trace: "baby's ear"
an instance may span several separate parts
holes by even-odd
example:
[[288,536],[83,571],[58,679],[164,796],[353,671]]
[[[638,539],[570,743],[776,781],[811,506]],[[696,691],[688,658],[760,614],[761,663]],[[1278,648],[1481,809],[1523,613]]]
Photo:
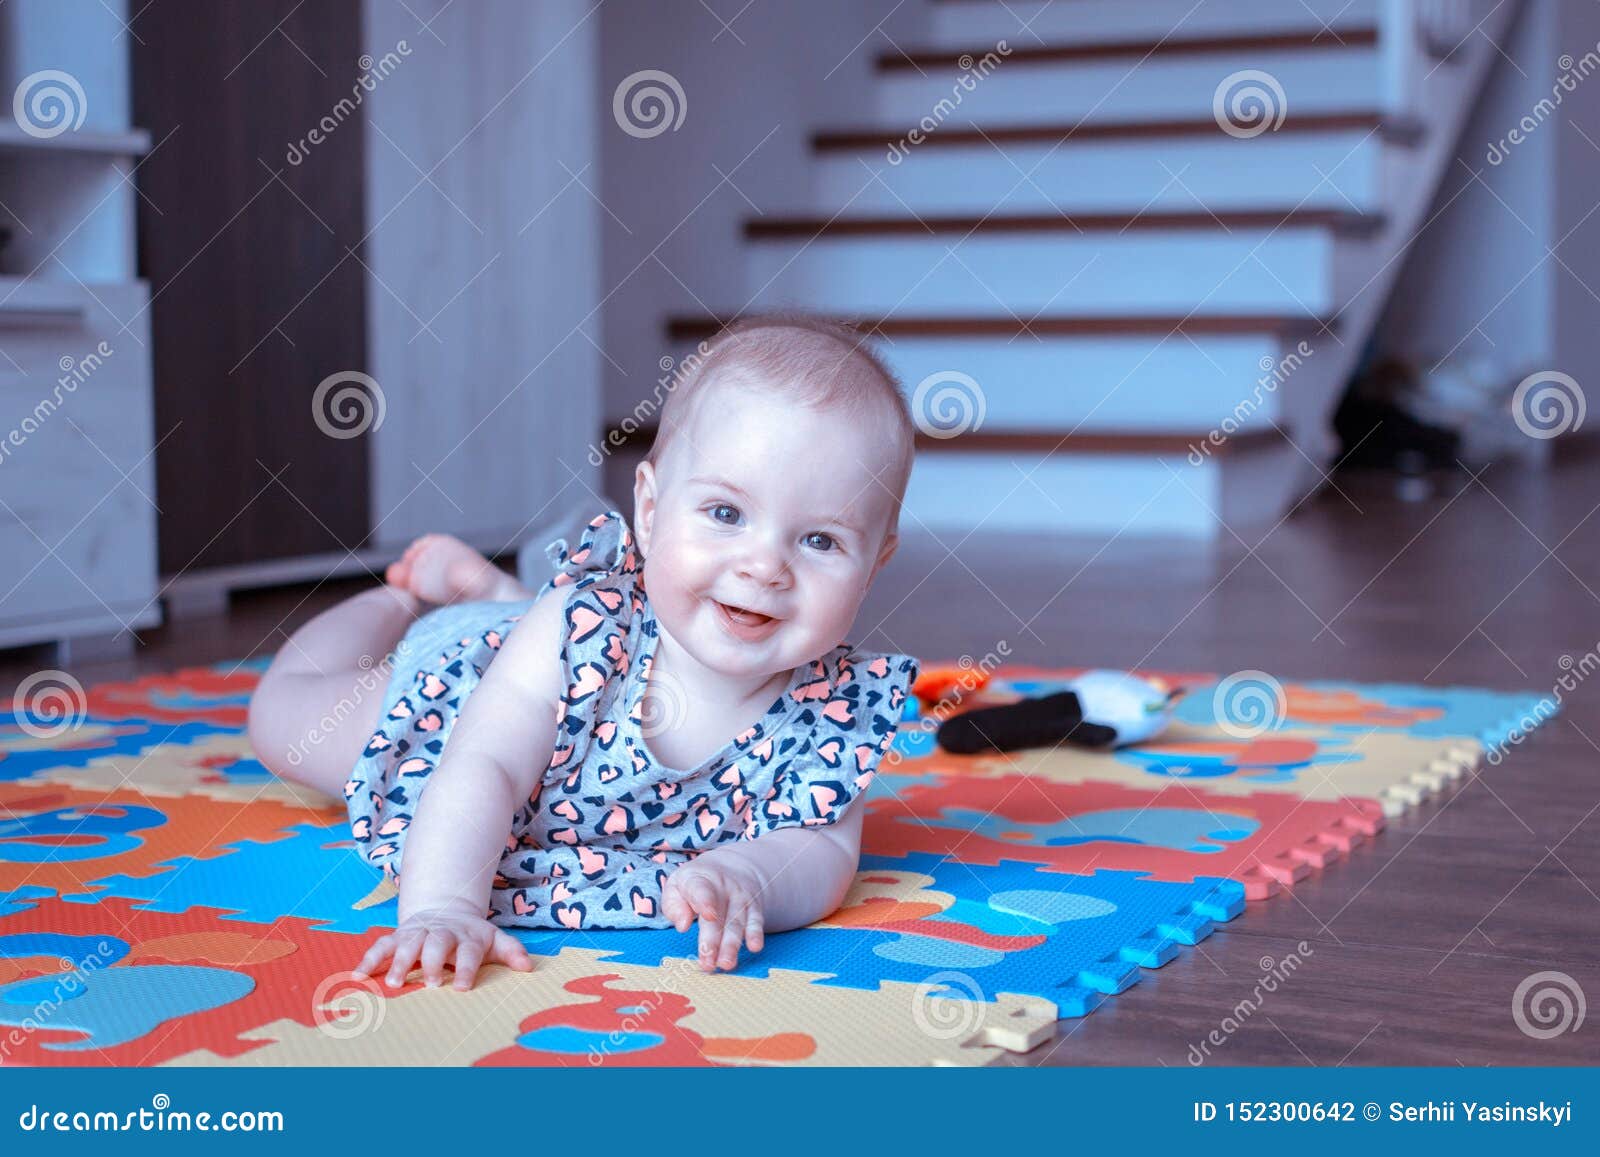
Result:
[[893,556],[899,546],[899,538],[897,530],[890,530],[880,550],[868,581],[869,587],[879,571]]
[[641,554],[648,556],[656,504],[656,475],[653,463],[643,460],[636,469],[634,492],[634,534]]

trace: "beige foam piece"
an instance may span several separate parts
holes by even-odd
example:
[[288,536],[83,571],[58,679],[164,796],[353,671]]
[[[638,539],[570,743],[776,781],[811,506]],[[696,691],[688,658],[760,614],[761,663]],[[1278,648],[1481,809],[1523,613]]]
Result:
[[88,791],[125,789],[141,791],[152,797],[199,795],[222,801],[242,802],[263,799],[317,811],[327,809],[343,815],[344,804],[309,787],[275,778],[263,783],[206,782],[219,773],[202,762],[210,758],[230,760],[253,758],[253,751],[245,734],[216,734],[203,737],[190,744],[161,744],[141,754],[114,754],[93,759],[83,767],[59,767],[42,770],[23,782],[59,784]]
[[[971,774],[990,775],[1023,774],[1058,783],[1111,782],[1146,790],[1184,790],[1184,785],[1220,795],[1246,795],[1259,791],[1287,793],[1314,800],[1335,801],[1349,796],[1379,799],[1387,816],[1396,816],[1471,775],[1479,766],[1483,748],[1477,741],[1463,738],[1421,738],[1389,732],[1339,731],[1298,727],[1273,730],[1265,739],[1311,738],[1332,746],[1329,750],[1363,757],[1353,762],[1323,763],[1297,770],[1292,778],[1275,780],[1236,773],[1224,776],[1158,775],[1111,755],[1063,745],[1053,749],[1035,749],[973,759]],[[1164,733],[1160,742],[1238,742],[1218,728],[1175,723]]]
[[[659,968],[611,962],[595,949],[567,947],[556,958],[536,957],[532,974],[489,967],[469,993],[444,988],[413,990],[382,1001],[382,1016],[369,1015],[367,1031],[346,1037],[284,1019],[241,1033],[239,1040],[268,1042],[236,1058],[224,1058],[203,1049],[167,1061],[176,1066],[301,1065],[462,1066],[515,1044],[523,1019],[540,1010],[591,1002],[591,997],[566,992],[564,985],[583,976],[615,974],[610,988],[679,993],[694,1006],[677,1024],[705,1038],[757,1038],[785,1034],[806,1034],[816,1043],[812,1055],[796,1063],[817,1066],[939,1065],[980,1066],[993,1063],[1006,1052],[1025,1052],[1054,1037],[1058,1010],[1046,1000],[1005,994],[990,1002],[965,1002],[932,996],[913,983],[884,982],[879,992],[817,985],[825,974],[775,970],[766,978],[701,972],[692,959],[667,960]],[[587,1067],[599,1058],[572,1056],[567,1063]],[[652,1020],[651,1031],[671,1031]]]

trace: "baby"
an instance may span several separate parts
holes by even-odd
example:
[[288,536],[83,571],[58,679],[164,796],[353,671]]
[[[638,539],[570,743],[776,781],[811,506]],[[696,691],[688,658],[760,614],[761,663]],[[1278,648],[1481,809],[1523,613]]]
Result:
[[[345,799],[359,853],[399,887],[398,928],[368,949],[355,971],[401,985],[415,964],[431,988],[451,964],[456,989],[468,989],[486,960],[524,971],[533,963],[506,926],[581,930],[699,925],[698,958],[702,969],[735,968],[742,948],[760,952],[766,932],[804,927],[836,910],[857,871],[863,814],[858,802],[891,741],[917,667],[909,655],[864,653],[844,643],[870,584],[897,547],[898,514],[913,460],[913,423],[892,377],[851,331],[808,319],[741,322],[720,335],[667,399],[654,447],[635,473],[635,538],[616,511],[594,518],[574,551],[563,540],[548,549],[558,572],[536,597],[459,541],[436,534],[419,539],[387,573],[387,586],[355,596],[309,621],[281,648],[249,705],[250,738],[261,760],[276,773]],[[382,702],[360,691],[381,662],[394,664]]]

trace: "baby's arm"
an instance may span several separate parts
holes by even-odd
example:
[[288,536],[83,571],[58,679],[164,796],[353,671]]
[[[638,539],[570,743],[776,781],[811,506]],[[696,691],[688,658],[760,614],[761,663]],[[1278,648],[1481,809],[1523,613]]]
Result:
[[678,868],[668,878],[663,890],[663,911],[681,933],[699,919],[699,962],[706,971],[735,968],[742,943],[755,953],[762,949],[765,930],[780,931],[806,926],[838,909],[857,871],[865,803],[859,800],[838,822],[821,827],[779,829],[757,839],[713,848]]
[[545,769],[555,741],[555,705],[561,690],[562,591],[552,591],[533,605],[514,628],[464,704],[440,759],[421,795],[407,839],[400,879],[399,928],[373,945],[356,970],[365,976],[389,959],[388,983],[396,987],[418,961],[429,987],[442,983],[444,964],[453,962],[456,988],[468,988],[485,956],[526,972],[533,965],[518,942],[486,918],[491,885],[504,851],[515,812],[525,803]]

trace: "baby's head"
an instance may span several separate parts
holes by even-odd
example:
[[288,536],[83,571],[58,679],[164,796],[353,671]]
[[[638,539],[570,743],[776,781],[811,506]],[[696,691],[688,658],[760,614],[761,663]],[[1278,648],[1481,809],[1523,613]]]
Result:
[[745,321],[722,332],[677,383],[662,412],[658,436],[635,481],[635,523],[651,604],[664,631],[706,668],[746,679],[786,671],[815,659],[846,639],[869,585],[898,545],[898,516],[914,454],[914,429],[906,403],[893,378],[857,334],[843,327],[799,316]]

